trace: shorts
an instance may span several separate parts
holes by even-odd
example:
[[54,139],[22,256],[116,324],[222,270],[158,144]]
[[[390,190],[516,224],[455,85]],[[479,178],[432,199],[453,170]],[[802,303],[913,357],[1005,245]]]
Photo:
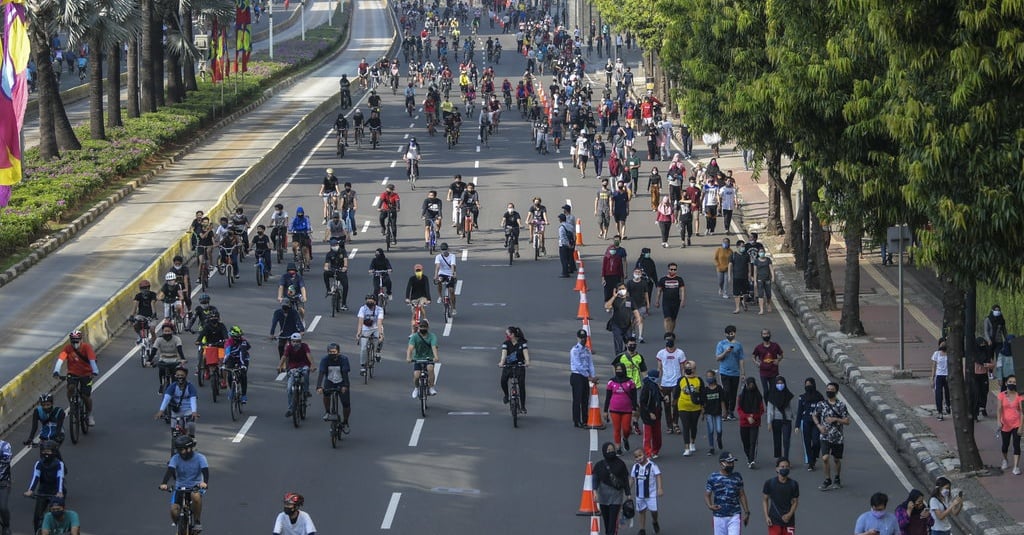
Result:
[[627,214],[616,214],[614,217],[616,223],[625,223],[627,218]]
[[433,366],[435,362],[429,361],[413,361],[414,369],[416,371],[428,370],[428,367]]
[[454,288],[456,285],[456,277],[448,275],[440,274],[438,277],[440,283],[446,283],[447,288]]
[[654,512],[658,512],[657,501],[657,497],[643,498],[635,497],[635,503],[636,511],[639,512],[647,510]]
[[770,280],[759,280],[756,282],[759,293],[759,297],[763,297],[768,300],[772,299],[771,298],[772,288],[772,284]]
[[717,516],[713,516],[713,531],[714,535],[740,535],[742,522],[740,513],[727,517]]
[[642,317],[640,318],[647,316],[648,314],[648,309],[646,306],[642,306],[634,310]]
[[784,527],[784,526],[773,525],[768,527],[768,535],[795,535],[795,527],[793,526]]
[[82,397],[89,397],[91,394],[93,383],[91,377],[83,376],[71,376],[78,380],[78,384],[79,392]]
[[732,282],[733,295],[737,297],[742,296],[749,293],[749,282],[746,278],[740,279],[734,278]]
[[680,307],[680,303],[676,302],[662,302],[662,311],[665,318],[677,319]]
[[835,459],[840,460],[843,458],[844,448],[844,443],[835,443],[823,440],[821,442],[821,453],[823,457],[830,455]]
[[[175,490],[171,492],[171,496],[170,503],[175,504],[181,505],[183,496],[186,493]],[[206,489],[199,489],[200,496],[205,494]]]

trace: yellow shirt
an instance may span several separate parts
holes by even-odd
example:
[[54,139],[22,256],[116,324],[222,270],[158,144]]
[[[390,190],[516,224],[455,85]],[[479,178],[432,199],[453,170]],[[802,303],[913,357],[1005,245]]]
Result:
[[723,273],[728,271],[731,255],[731,250],[720,246],[715,249],[714,260],[718,272]]
[[452,112],[454,109],[454,104],[449,101],[446,101],[441,104],[441,107],[442,111],[447,112]]
[[679,383],[680,391],[680,395],[678,399],[677,407],[679,411],[702,411],[701,405],[693,403],[691,398],[690,393],[700,393],[702,386],[702,380],[696,376],[688,377],[684,376]]

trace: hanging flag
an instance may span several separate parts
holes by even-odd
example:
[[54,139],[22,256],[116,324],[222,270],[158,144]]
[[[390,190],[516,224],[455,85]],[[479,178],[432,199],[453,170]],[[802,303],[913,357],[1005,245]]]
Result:
[[234,72],[238,72],[240,62],[241,64],[242,72],[246,72],[249,54],[251,53],[251,5],[250,0],[235,0],[236,8],[235,34],[236,44]]
[[2,38],[0,38],[0,207],[7,206],[11,195],[11,187],[23,179],[22,163],[21,130],[23,125],[28,93],[27,67],[30,55],[30,43],[27,35],[26,18],[26,8],[23,0],[0,0],[0,13],[2,13]]
[[213,19],[212,26],[209,42],[209,53],[212,70],[212,79],[214,83],[222,81],[223,77],[221,70],[221,60],[219,42],[219,20]]

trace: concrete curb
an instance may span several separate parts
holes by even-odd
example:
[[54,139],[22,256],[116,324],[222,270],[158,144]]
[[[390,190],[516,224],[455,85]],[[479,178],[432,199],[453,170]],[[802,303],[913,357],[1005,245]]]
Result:
[[940,476],[945,476],[972,498],[965,501],[963,513],[954,520],[965,533],[980,535],[1024,534],[1024,526],[1020,526],[992,501],[986,490],[976,479],[947,471],[919,437],[931,433],[922,426],[914,426],[916,417],[912,409],[897,397],[890,395],[884,385],[874,383],[865,377],[859,366],[860,355],[844,346],[830,334],[820,314],[801,289],[802,282],[792,282],[792,264],[787,264],[785,268],[776,270],[776,288],[794,312],[797,319],[832,364],[841,370],[845,380],[876,421],[895,443],[904,447],[906,451],[898,451],[918,477],[933,481]]
[[[269,177],[269,172],[295,148],[312,128],[335,110],[341,91],[331,95],[284,134],[278,144],[242,173],[205,213],[225,212],[240,203],[242,198]],[[139,280],[159,280],[159,275],[167,271],[175,255],[188,256],[190,244],[188,233],[183,231],[182,235],[146,269],[126,285],[102,307],[84,320],[78,328],[96,349],[102,348],[124,325],[124,319],[132,309],[135,289]],[[31,410],[39,393],[54,390],[58,384],[51,376],[52,365],[65,345],[63,341],[43,354],[26,369],[0,388],[0,433],[6,431]],[[44,252],[43,248],[29,255],[35,259],[2,283],[7,282],[57,248],[136,188],[155,178],[166,165],[178,160],[206,137],[194,141],[170,157],[167,162],[140,179],[135,180],[79,218],[59,235],[50,239],[55,243]],[[345,39],[334,53],[321,59],[319,63],[292,76],[267,89],[259,100],[223,119],[207,132],[210,135],[267,100],[282,89],[294,84],[312,68],[316,68],[335,58],[347,49],[352,34],[350,26]],[[397,29],[393,34],[392,52],[396,45]]]

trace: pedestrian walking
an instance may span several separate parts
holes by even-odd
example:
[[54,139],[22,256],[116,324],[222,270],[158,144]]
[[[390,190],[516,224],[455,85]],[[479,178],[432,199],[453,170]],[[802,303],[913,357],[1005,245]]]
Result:
[[[841,470],[844,453],[844,437],[843,426],[850,424],[848,409],[844,402],[838,399],[839,384],[835,382],[831,382],[826,386],[825,399],[817,404],[812,414],[816,425],[820,433],[822,460],[825,476],[823,483],[819,486],[819,490],[827,491],[841,488]],[[834,467],[835,476],[833,480],[831,474]]]
[[752,358],[754,363],[758,365],[761,382],[762,390],[766,393],[774,387],[774,380],[780,373],[780,365],[783,358],[783,350],[779,344],[771,340],[771,330],[762,328],[761,333],[762,343],[755,346],[752,352]]
[[627,189],[626,183],[620,180],[617,184],[616,190],[612,192],[610,199],[611,214],[615,222],[617,235],[621,237],[625,237],[626,223],[629,213],[629,203],[633,195],[631,191]]
[[1012,343],[1016,336],[1010,334],[997,354],[994,370],[995,370],[994,377],[999,380],[1000,392],[1006,391],[1006,384],[1009,377],[1015,374],[1014,364],[1012,354]]
[[[976,341],[978,347],[974,353],[970,367],[965,368],[965,372],[970,369],[968,390],[970,394],[973,410],[972,414],[976,417],[980,412],[981,416],[987,417],[987,400],[989,396],[990,383],[995,367],[996,359],[995,354],[1001,351],[1002,347],[1005,343],[1005,339],[994,342],[989,342],[986,338],[984,346],[979,342],[983,340],[979,337]],[[998,334],[993,339],[998,340]]]
[[571,414],[575,428],[586,428],[590,396],[589,383],[596,381],[596,372],[594,367],[592,354],[586,345],[588,334],[586,330],[581,329],[577,331],[577,342],[570,351],[570,383],[572,398],[572,405]]
[[636,511],[639,518],[639,530],[638,535],[646,535],[646,512],[650,511],[652,519],[652,526],[655,534],[660,533],[658,510],[658,498],[663,495],[663,486],[660,468],[646,455],[643,449],[637,449],[632,453],[635,463],[631,471],[631,476],[635,498]]
[[801,435],[804,448],[804,460],[807,471],[814,471],[821,450],[820,433],[816,427],[813,416],[817,403],[824,401],[824,396],[816,389],[816,380],[812,377],[808,377],[804,383],[804,392],[799,396],[796,417],[797,429]]
[[732,255],[731,244],[729,238],[723,238],[720,248],[716,248],[713,257],[716,271],[718,287],[718,294],[724,299],[728,299],[727,286],[729,275],[730,262]]
[[724,330],[725,338],[717,343],[715,353],[718,364],[718,372],[724,391],[725,412],[724,420],[736,420],[735,410],[740,378],[746,375],[745,370],[745,357],[743,345],[736,338],[737,327],[733,325],[727,325]]
[[900,535],[928,535],[934,520],[926,503],[924,494],[919,489],[911,489],[907,499],[896,507],[895,514],[900,532]]
[[772,285],[774,278],[774,269],[772,259],[767,257],[765,250],[759,250],[757,254],[757,259],[752,262],[752,268],[754,272],[755,282],[755,294],[758,299],[759,311],[759,315],[764,315],[766,308],[768,313],[772,313]]
[[653,369],[648,371],[640,389],[638,402],[640,419],[643,423],[643,449],[646,456],[656,460],[660,454],[662,443],[660,423],[662,415],[662,398],[660,386],[660,371]]
[[702,409],[706,425],[709,448],[707,455],[712,456],[716,451],[716,445],[719,450],[723,449],[722,434],[723,415],[726,409],[725,392],[719,383],[714,370],[708,370],[705,376],[702,397]]
[[741,440],[749,468],[753,469],[756,465],[758,438],[762,416],[765,410],[762,394],[758,389],[756,379],[748,377],[738,398],[737,409],[739,419]]
[[[948,356],[946,352],[946,337],[939,338],[937,350],[931,355],[931,378],[930,383],[933,388],[937,417],[940,421],[944,419],[944,413],[951,413],[950,408],[950,395],[948,379]],[[986,375],[986,387],[987,385],[987,373]]]
[[777,459],[782,458],[789,458],[791,438],[793,431],[792,413],[790,408],[790,404],[794,396],[788,388],[785,378],[778,375],[775,379],[774,388],[766,393],[767,408],[766,412],[769,424],[768,430],[772,433],[773,443],[773,457]]
[[641,344],[645,342],[643,337],[644,327],[644,318],[649,315],[651,282],[644,277],[644,270],[641,266],[638,258],[638,264],[634,267],[631,279],[625,282],[625,286],[633,308],[633,327],[632,331],[635,335],[634,340],[638,340]]
[[604,303],[604,309],[612,314],[606,325],[606,329],[611,332],[614,350],[614,354],[618,355],[624,351],[626,336],[630,334],[633,327],[634,313],[634,303],[630,298],[625,284],[620,282],[615,288],[613,296]]
[[733,314],[739,314],[743,305],[743,300],[750,291],[750,281],[752,278],[751,260],[743,240],[737,240],[736,246],[732,251],[729,262],[729,272],[732,283],[732,292],[735,304]]
[[[657,167],[652,167],[648,180],[647,189],[650,196],[651,206],[652,211],[656,210],[660,201],[663,182],[662,178]],[[674,203],[675,199],[670,198],[670,206]]]
[[687,360],[684,364],[684,371],[679,383],[679,397],[677,406],[682,424],[682,431],[684,447],[683,456],[690,456],[696,453],[696,440],[698,432],[698,427],[703,405],[703,397],[704,383],[696,373],[695,364],[692,360]]
[[671,229],[676,220],[675,212],[668,196],[663,196],[655,211],[655,220],[660,229],[661,241],[662,248],[669,248],[668,240]]
[[656,356],[661,381],[660,388],[664,405],[664,417],[668,434],[673,434],[681,432],[677,422],[678,416],[677,404],[679,395],[679,382],[682,376],[681,369],[686,357],[682,349],[677,348],[674,333],[665,333],[665,348],[659,351]]
[[674,334],[675,325],[680,309],[685,306],[685,282],[678,274],[678,266],[675,262],[668,264],[668,274],[657,281],[658,291],[654,306],[662,309],[664,328],[665,332]]
[[611,363],[613,367],[620,364],[625,368],[627,376],[632,380],[638,389],[641,387],[641,381],[648,370],[646,364],[644,357],[637,351],[637,338],[631,335],[626,338],[625,351],[618,353]]
[[768,528],[768,535],[792,535],[795,531],[796,520],[795,516],[799,501],[799,486],[796,480],[789,477],[791,469],[790,462],[785,458],[777,458],[775,465],[776,476],[764,482],[762,493],[762,507]]
[[931,535],[949,535],[952,531],[952,518],[959,515],[963,506],[963,493],[962,489],[954,498],[951,488],[951,481],[944,477],[938,477],[929,499],[929,507],[934,521],[931,530]]
[[705,504],[712,511],[713,519],[713,535],[739,535],[741,531],[741,525],[747,525],[750,517],[750,511],[745,493],[742,476],[734,471],[736,459],[730,452],[724,451],[719,456],[720,469],[709,476],[705,486]]
[[629,471],[625,464],[618,456],[615,444],[611,442],[605,442],[602,446],[603,459],[594,466],[593,473],[593,484],[604,528],[605,535],[616,535],[618,531],[619,517],[623,503],[631,495]]
[[1006,378],[1005,385],[1006,390],[998,395],[997,417],[1001,439],[1002,464],[1001,469],[1006,470],[1009,465],[1007,457],[1011,442],[1013,447],[1013,465],[1012,474],[1021,475],[1020,461],[1021,449],[1022,415],[1024,411],[1024,402],[1018,392],[1018,385],[1016,375],[1011,375]]
[[870,497],[870,509],[859,516],[855,524],[854,535],[898,535],[899,531],[898,523],[894,514],[885,510],[888,502],[888,497],[885,493],[877,492]]
[[558,214],[559,225],[558,229],[559,251],[559,256],[561,267],[561,278],[569,278],[575,270],[575,264],[573,256],[575,245],[574,228],[568,224],[567,219],[565,214]]
[[619,234],[613,237],[613,244],[608,247],[603,255],[601,272],[604,295],[604,301],[608,301],[613,296],[616,289],[624,281],[624,272],[627,253],[624,248],[620,247],[621,240]]
[[638,411],[637,390],[635,383],[627,375],[625,366],[617,363],[614,367],[614,376],[607,382],[604,406],[605,421],[612,423],[613,439],[619,456],[630,449],[629,438],[632,427],[632,415]]
[[737,206],[737,189],[730,171],[730,175],[726,178],[725,185],[719,189],[720,210],[723,216],[723,230],[726,235],[731,234],[731,224],[734,211]]

